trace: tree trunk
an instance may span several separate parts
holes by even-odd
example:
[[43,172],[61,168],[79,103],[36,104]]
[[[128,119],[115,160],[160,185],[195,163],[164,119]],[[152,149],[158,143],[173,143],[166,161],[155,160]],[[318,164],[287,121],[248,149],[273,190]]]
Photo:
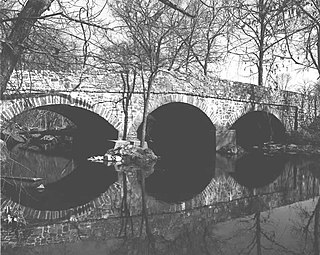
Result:
[[14,69],[24,49],[23,43],[29,35],[33,26],[42,13],[46,11],[50,6],[53,0],[28,0],[26,4],[23,8],[14,22],[12,29],[9,35],[1,45],[0,60],[0,97],[2,98],[3,94],[6,90],[7,84]]
[[317,26],[317,61],[316,65],[319,77],[320,75],[320,26]]
[[135,88],[136,78],[136,72],[134,69],[133,76],[133,80],[130,87],[129,71],[128,73],[127,71],[125,76],[122,72],[121,75],[121,76],[123,84],[123,89],[122,96],[123,98],[122,105],[124,113],[124,125],[122,139],[125,140],[127,139],[128,133],[129,110],[130,103],[133,92]]
[[146,135],[147,121],[147,117],[149,101],[149,97],[148,94],[150,93],[147,93],[147,97],[146,97],[144,102],[143,117],[142,131],[141,138],[140,146],[143,148],[147,147],[146,146]]
[[266,26],[265,21],[265,13],[264,7],[265,9],[265,4],[263,0],[259,0],[259,12],[260,26],[259,37],[260,35],[258,49],[259,50],[258,63],[258,86],[263,86],[263,75],[264,53],[264,49],[265,41],[264,43],[265,37],[265,30]]
[[127,139],[128,127],[128,104],[126,107],[126,111],[124,113],[125,117],[124,115],[124,128],[123,132],[122,139],[125,140]]
[[264,58],[263,54],[264,56],[263,51],[263,49],[258,50],[260,51],[259,53],[258,68],[258,86],[263,86],[263,63],[264,61],[263,56]]
[[153,74],[149,77],[148,82],[147,94],[144,98],[144,102],[143,117],[142,131],[141,140],[140,146],[143,148],[147,147],[146,146],[146,138],[147,120],[147,116],[148,112],[150,95],[154,78],[155,78]]

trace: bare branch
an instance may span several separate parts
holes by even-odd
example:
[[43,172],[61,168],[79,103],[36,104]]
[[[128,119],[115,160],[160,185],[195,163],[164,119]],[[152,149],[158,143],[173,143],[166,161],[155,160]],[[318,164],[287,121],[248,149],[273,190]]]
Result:
[[193,15],[187,12],[179,7],[175,4],[168,0],[159,0],[159,1],[173,9],[178,11],[187,16],[191,18],[195,18],[195,15]]

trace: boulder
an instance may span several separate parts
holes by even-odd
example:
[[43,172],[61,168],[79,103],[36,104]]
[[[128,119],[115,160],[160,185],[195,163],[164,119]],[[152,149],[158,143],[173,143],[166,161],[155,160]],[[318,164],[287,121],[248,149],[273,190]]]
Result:
[[140,166],[148,165],[149,164],[155,162],[158,158],[153,152],[151,149],[147,148],[143,148],[131,145],[125,145],[123,146],[109,150],[106,155],[111,155],[118,156],[122,158],[122,162],[126,165],[133,164]]
[[222,147],[218,150],[216,151],[219,153],[225,155],[238,155],[236,156],[244,154],[245,152],[243,148],[237,145],[230,144],[226,144],[228,145]]

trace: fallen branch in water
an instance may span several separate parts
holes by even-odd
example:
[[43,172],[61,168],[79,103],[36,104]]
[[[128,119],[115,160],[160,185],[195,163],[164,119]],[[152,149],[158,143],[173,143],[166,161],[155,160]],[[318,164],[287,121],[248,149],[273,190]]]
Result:
[[26,182],[37,182],[45,179],[41,178],[37,178],[23,177],[5,176],[1,176],[2,179],[9,180],[23,181]]

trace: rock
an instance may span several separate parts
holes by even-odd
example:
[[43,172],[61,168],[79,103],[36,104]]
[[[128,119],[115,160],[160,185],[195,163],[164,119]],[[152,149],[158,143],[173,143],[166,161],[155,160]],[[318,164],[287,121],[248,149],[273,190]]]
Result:
[[110,163],[116,165],[135,165],[139,167],[151,165],[152,163],[156,162],[158,158],[151,149],[147,148],[144,149],[130,144],[125,144],[113,149],[108,150],[103,156],[95,156],[88,158],[89,161],[96,162],[102,162],[110,165]]
[[36,188],[39,192],[43,192],[45,188],[46,187],[42,184],[41,184],[37,187]]
[[106,161],[119,162],[123,162],[123,158],[121,156],[117,155],[115,155],[105,154],[104,156],[104,160]]
[[93,157],[88,157],[90,158],[86,159],[92,162],[94,162],[103,163],[104,161],[105,156],[91,156]]
[[263,149],[263,152],[267,154],[278,154],[282,153],[289,154],[301,154],[316,155],[320,154],[320,149],[318,146],[306,145],[286,144],[288,145],[282,144],[265,144],[262,149]]
[[225,146],[220,148],[218,151],[220,154],[233,155],[241,155],[245,152],[243,148],[237,145],[235,145],[229,144]]
[[151,163],[156,161],[158,158],[153,152],[151,149],[147,148],[143,149],[143,148],[130,145],[128,145],[123,148],[121,156],[122,156],[124,165],[125,164],[135,164],[140,166],[147,165]]

